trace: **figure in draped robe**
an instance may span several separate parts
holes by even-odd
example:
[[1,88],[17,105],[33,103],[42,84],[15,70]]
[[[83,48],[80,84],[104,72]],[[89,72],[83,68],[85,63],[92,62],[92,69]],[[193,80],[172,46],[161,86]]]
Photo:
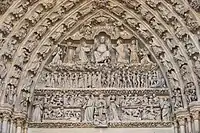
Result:
[[108,62],[108,61],[110,58],[110,53],[108,49],[108,45],[106,44],[106,40],[105,36],[101,36],[99,39],[99,41],[97,41],[97,47],[95,51],[94,52],[94,58],[96,63],[103,63]]

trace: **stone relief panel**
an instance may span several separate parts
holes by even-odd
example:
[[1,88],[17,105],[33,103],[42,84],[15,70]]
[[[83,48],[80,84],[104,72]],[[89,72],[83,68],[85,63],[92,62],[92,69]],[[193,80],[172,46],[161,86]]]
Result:
[[81,39],[83,37],[87,39],[87,40],[94,39],[96,35],[97,35],[101,32],[105,32],[110,35],[110,36],[112,39],[116,39],[120,37],[124,39],[128,39],[132,37],[132,34],[126,30],[123,24],[123,23],[118,20],[117,20],[109,15],[101,11],[91,18],[84,23],[83,23],[78,32],[77,31],[73,34],[72,35],[72,39],[76,39],[74,40]]
[[123,68],[121,72],[120,70],[114,71],[109,71],[103,72],[99,71],[85,72],[79,72],[67,71],[63,72],[55,71],[54,72],[44,71],[39,82],[38,83],[38,88],[43,88],[41,87],[50,88],[67,88],[65,89],[74,88],[83,88],[81,89],[88,88],[166,88],[166,83],[159,70],[149,71],[145,72],[139,71],[130,71],[126,72],[126,68],[124,71]]
[[56,88],[117,88],[166,88],[166,82],[161,72],[149,53],[147,49],[135,38],[127,39],[112,39],[106,34],[101,33],[95,37],[94,40],[87,40],[84,38],[78,41],[70,39],[66,40],[56,48],[52,54],[51,58],[47,62],[45,68],[42,73],[38,81],[37,88],[43,87]]
[[[86,10],[84,7],[84,9],[77,12],[74,16],[70,17],[69,22],[66,24],[64,24],[48,39],[39,51],[37,56],[38,58],[31,64],[30,65],[30,70],[27,70],[30,72],[34,74],[35,75],[37,70],[38,70],[43,61],[46,57],[50,51],[51,48],[58,40],[66,30],[67,28],[67,30],[72,27],[73,27],[80,17],[81,16],[83,16],[91,11],[96,7]],[[125,14],[127,12],[125,12],[118,6],[112,5],[110,8],[112,9],[112,13],[113,13],[118,16],[124,18],[124,20],[134,29],[135,27],[137,31],[138,29],[138,33],[146,40],[150,42],[151,42],[153,48],[153,39],[155,39],[147,29],[142,24],[137,22],[138,21],[134,21],[134,18],[131,17],[129,13]],[[127,37],[121,35],[129,35],[128,32],[123,30],[124,26],[119,22],[116,27],[118,27],[114,29],[117,30],[121,32],[120,34],[120,37]],[[40,38],[47,32],[47,27],[49,26],[42,26],[41,24],[41,29],[34,33]],[[70,56],[70,59],[66,58],[67,62],[67,66],[72,66],[69,64],[73,64],[75,61],[75,65],[77,61],[76,62],[77,57],[75,56]],[[156,25],[152,19],[152,24],[158,33],[158,34],[162,34],[166,31],[164,30],[158,30],[160,26],[156,26]],[[160,46],[154,45],[154,47],[156,50],[160,48]],[[69,51],[73,53],[77,51],[76,50],[72,50]],[[101,19],[105,17],[101,17],[100,22],[105,22]],[[90,59],[94,62],[95,57],[94,57]],[[59,13],[55,13],[58,15],[58,19],[55,20],[59,20]],[[31,43],[29,44],[36,45],[35,41],[34,43]],[[112,38],[113,38],[111,35],[111,42],[113,41]],[[114,60],[118,62],[118,58]],[[95,39],[95,37],[96,32],[93,36]],[[119,35],[115,35],[115,37],[118,37]],[[150,15],[150,18],[154,17]],[[149,19],[147,16],[145,19]],[[111,50],[107,50],[111,53],[114,53],[109,51]],[[81,60],[81,62],[84,62],[84,60]],[[120,9],[118,12],[117,9]],[[121,34],[121,33],[125,33],[126,34]],[[58,54],[57,57],[54,59],[58,58]],[[136,4],[137,6],[140,4]],[[140,8],[140,12],[142,11]],[[48,21],[44,21],[47,22],[48,24]],[[117,29],[120,28],[121,30]],[[97,64],[100,63],[99,61]],[[94,23],[94,21],[91,22]],[[93,29],[92,29],[93,31],[95,30]],[[119,41],[118,41],[119,43],[121,42]],[[96,54],[98,52],[97,50]],[[121,62],[124,63],[124,61]],[[70,7],[69,5],[70,8],[73,4]],[[69,59],[69,63],[68,61]]]
[[[119,34],[119,27],[113,24],[111,19],[104,16],[103,18],[101,15],[90,20],[91,27],[85,28],[88,25],[83,25],[84,28],[79,30],[55,46],[55,48],[50,57],[47,61],[38,79],[34,98],[40,97],[41,99],[34,104],[32,109],[33,113],[32,117],[33,125],[39,123],[53,123],[57,122],[70,123],[75,123],[84,126],[85,124],[94,127],[111,127],[115,125],[125,127],[129,125],[122,123],[131,123],[135,121],[146,121],[159,122],[164,125],[171,120],[170,116],[172,108],[169,102],[169,95],[166,95],[167,89],[168,88],[165,80],[155,60],[143,43],[131,35],[127,29],[123,30],[125,34]],[[49,53],[48,43],[40,49],[41,53]],[[54,41],[56,37],[56,33],[50,40]],[[38,119],[33,115],[40,113]],[[144,90],[149,90],[149,92],[156,92],[149,94]],[[101,27],[106,23],[110,26]],[[31,67],[38,68],[33,65],[30,65],[29,72]],[[145,34],[142,30],[140,34]],[[117,34],[113,34],[115,30]]]
[[[148,0],[140,1],[120,0],[116,1],[102,0],[95,0],[87,5],[85,1],[78,11],[75,6],[83,1],[75,0],[71,0],[64,2],[53,0],[44,0],[37,5],[33,5],[39,0],[32,0],[16,2],[12,5],[13,0],[5,0],[0,2],[0,14],[2,17],[0,32],[0,93],[3,105],[10,105],[11,113],[16,107],[25,114],[33,101],[33,112],[32,121],[40,123],[39,121],[45,122],[54,121],[64,121],[68,123],[76,123],[79,128],[82,123],[92,123],[92,125],[99,127],[115,127],[111,123],[117,123],[141,121],[150,121],[150,126],[156,123],[168,121],[171,107],[174,111],[189,107],[190,114],[190,106],[198,100],[199,92],[200,74],[199,34],[200,34],[198,18],[199,8],[199,0],[188,0],[188,2],[180,0],[170,0],[162,1]],[[36,79],[36,92],[41,90],[45,91],[60,89],[65,91],[57,94],[50,103],[44,96],[36,95],[36,99],[32,100],[32,92],[35,86]],[[143,90],[160,91],[170,88],[172,107],[169,104],[169,97],[159,93],[147,94],[142,94],[138,92],[130,92],[138,89]],[[126,90],[123,94],[115,93],[89,93],[88,90],[115,90],[119,91]],[[156,63],[160,61],[162,67],[162,72],[166,72],[165,78],[168,77],[169,87],[167,86],[163,76]],[[158,105],[150,104],[155,97],[160,102]],[[138,40],[132,37],[132,33],[137,34],[141,40]],[[68,90],[75,91],[86,91],[83,93],[69,93]],[[144,47],[141,41],[145,42],[148,49]],[[21,106],[15,105],[17,99]],[[85,17],[89,19],[81,24]],[[183,120],[180,121],[179,126],[183,125]],[[189,4],[196,12],[195,12],[186,4]],[[65,20],[66,15],[68,19],[64,22],[59,22]],[[45,64],[43,71],[40,71],[43,66]],[[58,30],[54,27],[59,25]],[[72,12],[76,14],[70,16]],[[39,80],[37,79],[40,72]],[[120,126],[124,127],[125,123]],[[8,8],[10,10],[5,13]],[[98,11],[97,15],[93,15]],[[41,48],[37,47],[41,44]]]
[[34,124],[40,122],[44,123],[51,122],[83,123],[88,123],[98,127],[108,127],[110,123],[119,123],[139,121],[143,122],[147,121],[158,122],[169,122],[171,119],[171,107],[169,101],[168,92],[165,90],[154,91],[150,90],[131,90],[127,91],[113,90],[91,90],[93,91],[85,90],[55,90],[43,89],[35,91],[34,96],[33,107],[32,112],[32,120]]

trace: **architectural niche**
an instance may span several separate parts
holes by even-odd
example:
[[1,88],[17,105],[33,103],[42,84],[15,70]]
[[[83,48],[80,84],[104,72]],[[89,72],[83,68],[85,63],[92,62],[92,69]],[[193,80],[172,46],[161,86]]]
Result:
[[200,103],[200,20],[200,4],[199,0],[90,0],[29,0],[19,1],[5,0],[0,2],[0,133],[31,133],[31,129],[64,128],[64,129],[77,128],[104,128],[108,129],[117,128],[130,128],[132,129],[141,128],[162,129],[158,132],[173,128],[174,133],[200,133],[199,119]]

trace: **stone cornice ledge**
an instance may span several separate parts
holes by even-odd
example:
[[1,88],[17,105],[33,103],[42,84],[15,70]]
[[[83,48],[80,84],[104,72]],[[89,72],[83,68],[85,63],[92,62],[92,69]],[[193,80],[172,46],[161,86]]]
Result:
[[4,104],[6,105],[1,105],[0,108],[0,113],[7,113],[11,115],[12,113],[12,106],[8,104]]
[[188,110],[185,108],[180,108],[179,110],[178,108],[175,112],[176,117],[184,117],[188,114]]
[[26,120],[27,116],[26,118],[27,114],[25,113],[17,112],[13,112],[13,117],[16,119]]
[[195,102],[191,102],[189,105],[190,110],[196,109],[200,110],[200,101],[193,101]]
[[191,112],[199,112],[200,110],[200,101],[196,101],[189,104],[190,113]]
[[[120,123],[114,122],[116,123],[108,123],[108,128],[171,128],[172,126],[172,122],[118,122]],[[92,123],[81,123],[83,122],[77,123],[64,123],[60,122],[54,123],[45,122],[37,123],[31,123],[33,122],[29,123],[29,128],[96,128],[96,126]]]

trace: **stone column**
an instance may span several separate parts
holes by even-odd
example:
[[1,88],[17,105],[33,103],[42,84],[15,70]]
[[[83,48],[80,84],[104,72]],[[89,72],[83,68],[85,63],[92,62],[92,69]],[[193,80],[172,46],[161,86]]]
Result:
[[185,118],[183,117],[179,118],[178,119],[178,120],[180,128],[180,133],[186,133],[185,124]]
[[175,120],[173,127],[174,129],[174,133],[178,133],[178,124]]
[[12,133],[16,133],[16,120],[14,120],[13,123]]
[[6,133],[10,133],[10,121],[9,119],[7,125],[7,129]]
[[197,111],[193,112],[192,111],[192,115],[194,120],[194,133],[199,133],[200,132],[199,121],[199,112]]
[[16,123],[17,129],[16,128],[16,133],[23,133],[22,130],[23,121],[21,119],[17,119]]
[[13,119],[11,117],[10,126],[10,132],[8,133],[13,133]]
[[190,116],[187,116],[187,120],[188,124],[187,122],[188,126],[188,133],[192,133],[192,120]]
[[28,133],[28,122],[26,122],[24,126],[24,128],[23,131],[24,129],[23,133]]
[[8,122],[9,116],[8,114],[3,114],[2,128],[2,133],[7,133],[7,132],[8,128],[7,130],[8,126]]
[[2,116],[0,116],[0,133],[2,132],[2,120],[3,120]]

